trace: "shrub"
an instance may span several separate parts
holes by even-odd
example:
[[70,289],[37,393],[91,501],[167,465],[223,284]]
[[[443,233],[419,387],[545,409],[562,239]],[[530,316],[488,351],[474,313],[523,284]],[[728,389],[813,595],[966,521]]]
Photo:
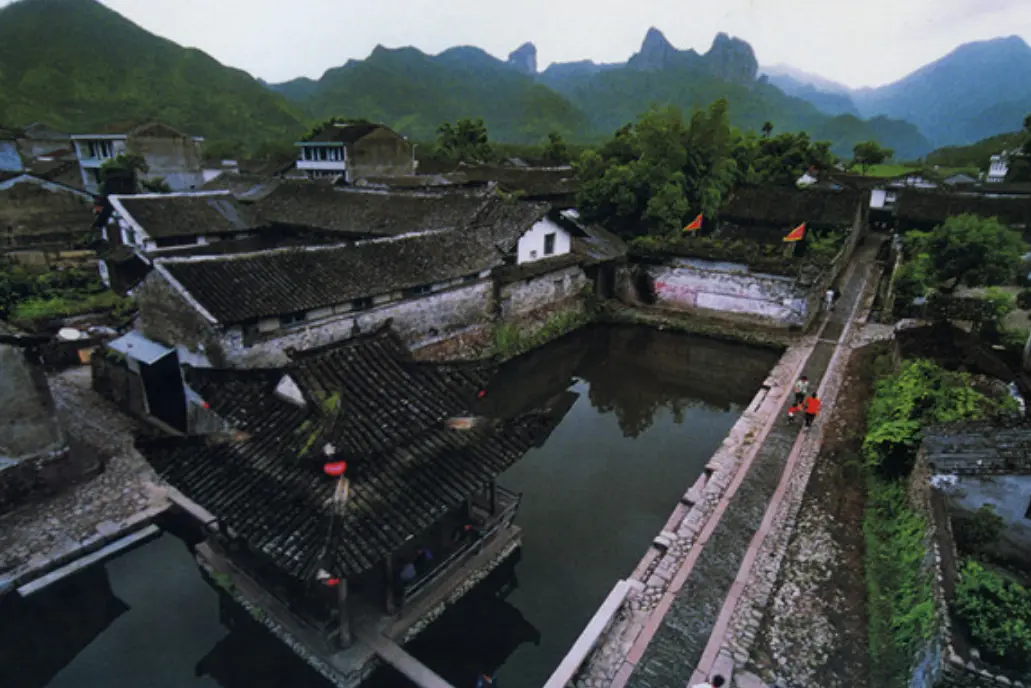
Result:
[[971,388],[969,375],[945,370],[929,360],[917,359],[903,362],[898,374],[878,380],[875,384],[874,394],[869,407],[867,433],[863,443],[863,454],[869,465],[885,474],[895,476],[908,474],[912,467],[916,449],[921,439],[921,428],[926,425],[978,419],[1000,410],[1005,403],[1001,400],[992,400]]
[[972,641],[990,661],[1012,668],[1025,669],[1031,665],[1031,592],[1022,586],[1006,579],[972,560],[967,560],[962,566],[960,579],[957,584],[953,604],[956,615],[967,624]]
[[964,552],[982,552],[989,548],[996,542],[1004,527],[1004,520],[995,513],[993,505],[985,504],[971,516],[955,519],[953,526],[957,546]]
[[908,684],[910,665],[921,642],[930,636],[934,626],[935,613],[929,570],[921,566],[925,555],[926,521],[908,507],[903,484],[870,479],[868,486],[868,499],[863,518],[865,549],[864,559],[869,611],[868,637],[871,660],[871,686],[904,686]]
[[1024,289],[1018,293],[1016,297],[1016,304],[1018,308],[1025,310],[1031,310],[1031,289]]

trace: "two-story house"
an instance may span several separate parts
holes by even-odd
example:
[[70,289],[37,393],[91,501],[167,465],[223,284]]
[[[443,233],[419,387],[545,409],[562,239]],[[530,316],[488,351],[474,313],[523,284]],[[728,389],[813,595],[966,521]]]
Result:
[[366,177],[398,176],[415,174],[416,164],[414,153],[415,147],[407,139],[384,125],[364,122],[342,123],[330,123],[304,140],[296,143],[298,150],[296,167],[310,178],[331,177],[341,177],[348,183]]
[[140,155],[149,169],[141,178],[150,181],[163,180],[172,191],[185,191],[200,188],[205,181],[200,148],[203,138],[190,136],[162,123],[153,122],[135,127],[113,127],[114,131],[94,134],[79,134],[71,136],[81,171],[84,188],[91,193],[98,193],[101,185],[101,168],[107,162],[124,154]]

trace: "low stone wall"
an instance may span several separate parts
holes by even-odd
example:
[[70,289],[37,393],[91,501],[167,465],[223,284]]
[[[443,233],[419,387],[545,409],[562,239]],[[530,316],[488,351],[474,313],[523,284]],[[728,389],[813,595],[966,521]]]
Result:
[[0,515],[41,495],[55,493],[81,476],[79,470],[71,464],[71,449],[66,446],[55,451],[32,458],[25,458],[10,464],[0,464]]
[[575,300],[582,300],[582,293],[590,284],[583,270],[578,264],[558,270],[501,285],[500,290],[500,316],[502,321],[508,323],[517,323],[525,319],[532,319],[543,309],[555,310],[556,305]]

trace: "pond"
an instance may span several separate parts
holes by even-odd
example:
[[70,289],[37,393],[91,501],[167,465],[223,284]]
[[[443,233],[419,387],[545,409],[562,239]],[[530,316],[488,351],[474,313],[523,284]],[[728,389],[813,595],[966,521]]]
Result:
[[[516,521],[523,531],[523,550],[408,646],[410,652],[459,688],[474,685],[477,672],[496,673],[504,688],[541,687],[618,579],[630,574],[686,489],[692,484],[776,362],[778,352],[640,328],[594,327],[579,331],[505,365],[487,389],[492,414],[513,416],[548,401],[566,412],[552,435],[500,478],[500,484],[524,495]],[[0,599],[0,684],[6,688],[141,686],[220,686],[224,688],[321,687],[328,685],[279,642],[229,604],[202,580],[185,543],[168,533],[157,540],[26,600]],[[384,669],[371,682],[381,687],[409,685]]]

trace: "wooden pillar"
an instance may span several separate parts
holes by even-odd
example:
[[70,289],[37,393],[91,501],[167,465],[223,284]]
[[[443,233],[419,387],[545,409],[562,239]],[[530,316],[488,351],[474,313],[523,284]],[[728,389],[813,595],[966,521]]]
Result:
[[386,584],[385,609],[388,614],[394,614],[396,610],[395,589],[395,584],[393,566],[393,558],[392,554],[388,554],[385,560],[385,580]]
[[339,644],[342,649],[348,649],[353,643],[353,634],[348,602],[348,580],[342,578],[338,586],[339,636]]

